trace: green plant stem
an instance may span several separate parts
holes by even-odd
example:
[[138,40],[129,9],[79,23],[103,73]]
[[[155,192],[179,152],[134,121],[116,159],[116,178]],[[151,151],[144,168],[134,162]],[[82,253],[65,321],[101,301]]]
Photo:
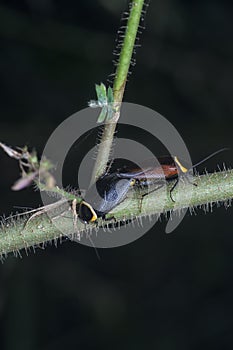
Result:
[[[180,211],[185,208],[191,208],[200,207],[206,210],[211,209],[213,204],[222,202],[230,206],[230,201],[233,196],[233,169],[220,172],[199,176],[195,176],[193,179],[197,186],[180,180],[179,184],[172,193],[175,203],[171,200],[169,188],[165,186],[160,189],[150,193],[142,199],[138,193],[133,191],[126,199],[106,216],[115,218],[114,222],[121,222],[124,220],[131,219],[154,215],[158,215],[175,210]],[[10,218],[2,223],[0,230],[0,254],[3,258],[7,253],[12,252],[16,253],[23,248],[27,250],[31,247],[35,247],[48,241],[56,240],[65,236],[73,238],[79,234],[85,234],[86,230],[86,226],[78,220],[75,226],[73,214],[69,202],[61,201],[60,205],[48,211],[49,217],[44,213],[33,215],[29,220],[29,216],[14,218]],[[100,220],[100,224],[108,225],[109,221],[104,221]],[[95,224],[88,224],[88,228],[95,227]]]
[[209,205],[211,207],[213,203],[224,202],[229,202],[233,196],[233,170],[228,170],[219,172],[193,177],[193,182],[198,186],[194,186],[192,183],[180,181],[178,186],[172,191],[172,197],[176,202],[172,202],[170,195],[170,188],[173,186],[165,187],[165,186],[160,189],[150,193],[143,198],[142,204],[137,194],[135,197],[121,203],[109,216],[113,215],[117,220],[123,217],[127,219],[133,216],[138,216],[157,215],[175,210],[179,211],[186,208],[191,208],[200,207],[208,210]]
[[144,3],[144,0],[136,0],[131,2],[131,8],[124,39],[122,49],[120,55],[119,60],[116,71],[116,74],[113,86],[114,94],[114,101],[121,103],[122,100],[128,74],[131,61],[136,38],[141,16]]
[[134,47],[143,7],[144,0],[134,0],[130,2],[130,11],[122,47],[117,67],[113,86],[114,104],[115,111],[112,118],[110,122],[107,122],[104,126],[103,132],[101,137],[101,141],[98,146],[98,151],[96,160],[93,172],[91,183],[93,183],[103,174],[106,169],[107,164],[112,147],[114,136],[115,130],[120,114],[120,108],[122,101],[126,83]]

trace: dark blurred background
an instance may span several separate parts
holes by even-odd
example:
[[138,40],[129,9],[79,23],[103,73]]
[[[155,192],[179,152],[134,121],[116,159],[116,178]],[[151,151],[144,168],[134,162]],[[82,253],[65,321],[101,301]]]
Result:
[[[9,257],[0,268],[0,329],[1,349],[13,350],[57,350],[66,348],[85,349],[139,349],[152,348],[160,350],[219,349],[232,349],[233,337],[233,238],[231,214],[232,209],[214,208],[213,213],[205,214],[197,209],[197,216],[188,214],[175,232],[169,236],[164,233],[165,219],[139,240],[129,245],[114,249],[99,249],[101,260],[97,259],[94,249],[70,242],[26,255],[22,252],[23,259]],[[41,152],[50,134],[62,121],[73,113],[87,106],[87,101],[95,97],[94,84],[106,81],[113,68],[111,61],[114,43],[122,12],[128,6],[125,0],[68,1],[38,0],[1,0],[0,9],[0,91],[0,140],[10,145],[27,145]],[[233,107],[232,91],[233,87],[233,3],[225,0],[151,0],[146,20],[146,28],[141,38],[142,47],[137,52],[137,64],[126,88],[125,101],[137,103],[155,109],[170,120],[180,133],[187,145],[194,162],[214,151],[225,146],[232,147]],[[1,179],[0,184],[0,210],[7,215],[17,210],[16,206],[36,207],[40,202],[39,194],[29,189],[16,193],[10,190],[12,184],[18,177],[19,171],[17,163],[0,152]],[[232,150],[210,160],[206,166],[211,171],[224,162],[231,167]]]

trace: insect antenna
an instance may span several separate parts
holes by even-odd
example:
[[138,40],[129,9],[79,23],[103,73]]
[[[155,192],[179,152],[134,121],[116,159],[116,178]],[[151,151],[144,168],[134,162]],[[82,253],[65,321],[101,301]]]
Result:
[[197,163],[192,166],[191,169],[192,169],[198,166],[211,158],[220,153],[224,151],[230,150],[230,148],[223,148],[221,149],[220,149],[214,152]]

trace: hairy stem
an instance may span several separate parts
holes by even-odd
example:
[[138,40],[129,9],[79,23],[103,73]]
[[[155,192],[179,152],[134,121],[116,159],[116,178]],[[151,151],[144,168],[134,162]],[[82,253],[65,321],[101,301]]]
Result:
[[[122,222],[124,220],[138,218],[145,216],[157,215],[175,210],[179,211],[185,208],[190,208],[201,207],[205,209],[212,208],[212,204],[223,202],[229,206],[231,198],[233,198],[233,170],[226,170],[224,171],[200,176],[196,176],[192,179],[197,186],[195,186],[191,183],[180,181],[178,185],[171,194],[175,201],[174,203],[171,199],[169,186],[165,186],[158,190],[152,192],[142,198],[137,190],[131,192],[127,198],[113,210],[108,215],[108,217],[115,217],[114,223]],[[27,249],[43,244],[47,241],[56,240],[65,236],[72,238],[85,233],[87,228],[79,220],[74,224],[74,215],[70,203],[64,200],[52,207],[33,215],[29,218],[29,216],[8,219],[3,222],[0,229],[0,253],[1,257],[10,252],[18,253],[21,248]],[[104,222],[101,218],[97,225],[108,225],[109,221]],[[88,224],[88,228],[95,228],[96,224]]]
[[121,103],[123,96],[126,82],[131,61],[135,43],[136,38],[139,24],[142,13],[144,2],[144,0],[136,0],[131,2],[130,14],[129,16],[126,30],[122,48],[119,60],[116,71],[116,74],[113,86],[114,94],[114,101]]
[[130,10],[123,42],[117,67],[113,87],[114,103],[114,107],[115,111],[110,122],[107,122],[104,126],[103,132],[101,137],[101,141],[98,147],[98,151],[91,182],[93,183],[104,173],[108,161],[112,146],[114,135],[115,130],[120,114],[120,108],[123,97],[124,92],[132,56],[141,16],[143,10],[144,0],[134,0],[130,2]]
[[[187,208],[201,207],[206,208],[214,203],[223,202],[230,202],[231,198],[233,198],[233,170],[226,170],[224,171],[193,177],[193,183],[180,181],[179,184],[172,193],[172,197],[174,200],[173,202],[170,195],[170,190],[172,186],[165,186],[158,190],[152,192],[145,196],[140,201],[140,197],[137,193],[134,197],[130,198],[123,202],[112,212],[108,215],[113,215],[117,219],[124,217],[128,220],[132,215],[137,216],[157,215],[163,213],[169,212],[172,210],[181,210]],[[195,182],[196,186],[193,185]]]

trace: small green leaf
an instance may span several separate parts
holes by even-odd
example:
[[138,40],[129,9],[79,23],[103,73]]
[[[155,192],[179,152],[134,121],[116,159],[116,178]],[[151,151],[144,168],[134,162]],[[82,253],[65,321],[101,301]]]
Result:
[[105,122],[104,121],[107,115],[108,111],[108,110],[107,106],[104,106],[101,111],[97,120],[98,124],[99,123]]
[[95,89],[96,87],[96,92],[98,100],[99,101],[95,101],[91,100],[89,103],[89,106],[94,108],[95,107],[101,107],[102,109],[98,118],[97,122],[100,123],[106,121],[104,120],[109,121],[113,116],[114,111],[113,106],[114,100],[113,91],[113,90],[110,86],[106,91],[106,87],[102,82],[100,85],[96,84]]
[[112,104],[114,101],[113,90],[109,85],[107,92],[107,99],[108,103]]
[[107,96],[106,87],[102,82],[100,85],[96,84],[96,92],[99,104],[102,105],[107,104]]

